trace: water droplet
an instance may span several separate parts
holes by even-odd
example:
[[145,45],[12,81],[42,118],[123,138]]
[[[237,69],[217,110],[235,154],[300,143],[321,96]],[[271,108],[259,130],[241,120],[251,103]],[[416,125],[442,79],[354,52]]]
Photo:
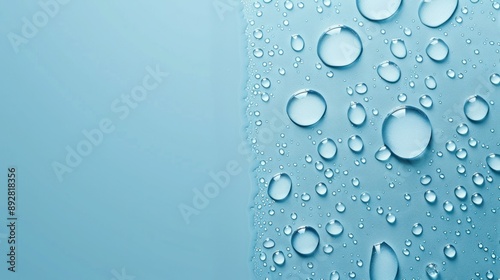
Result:
[[300,126],[310,126],[316,124],[324,115],[326,111],[327,107],[326,102],[323,96],[319,93],[313,90],[302,90],[297,92],[292,96],[288,102],[287,107],[287,113],[290,119],[296,124]]
[[486,159],[487,164],[492,170],[496,172],[500,172],[500,155],[498,154],[490,153]]
[[363,203],[367,203],[369,202],[371,198],[369,194],[365,192],[363,192],[360,197],[360,199]]
[[452,79],[454,79],[456,76],[456,72],[455,74],[454,70],[450,69],[446,71],[447,76]]
[[466,198],[467,194],[467,192],[465,188],[466,187],[461,186],[457,186],[454,191],[455,195],[457,198],[462,200]]
[[433,263],[429,263],[428,265],[427,263],[426,270],[425,268],[427,274],[430,279],[435,280],[439,278],[439,272],[437,268],[437,265]]
[[407,55],[407,49],[405,43],[403,39],[393,39],[391,40],[390,49],[392,54],[397,58],[402,59],[406,57]]
[[349,27],[344,25],[337,25],[331,27],[321,35],[318,44],[317,53],[322,62],[327,65],[333,67],[341,67],[349,65],[356,61],[360,56],[363,50],[361,39],[355,31]]
[[390,150],[385,146],[383,146],[376,152],[375,157],[376,159],[383,162],[383,161],[387,161],[390,158],[391,154]]
[[333,271],[332,273],[331,271],[330,278],[328,279],[333,280],[340,280],[340,275],[337,271]]
[[401,75],[401,71],[398,65],[395,63],[391,61],[384,61],[378,65],[377,70],[378,75],[384,80],[390,83],[395,83],[400,80]]
[[406,159],[412,159],[417,157],[423,153],[429,144],[431,139],[432,129],[429,119],[421,110],[410,106],[405,106],[396,109],[386,117],[383,123],[382,132],[383,140],[386,146],[398,157]]
[[434,77],[432,76],[427,76],[424,80],[424,82],[427,88],[431,90],[433,90],[437,87],[437,83]]
[[320,239],[319,235],[315,229],[309,226],[302,226],[297,229],[292,235],[291,239],[291,243],[294,250],[298,253],[305,256],[313,254],[316,250],[319,244]]
[[471,201],[476,205],[478,206],[482,205],[483,201],[483,199],[482,195],[478,193],[474,193],[471,197]]
[[273,239],[267,238],[266,238],[263,243],[263,247],[267,249],[273,248],[275,245],[275,243]]
[[472,121],[477,122],[484,120],[488,114],[489,110],[489,106],[487,102],[482,97],[478,95],[476,95],[469,97],[466,101],[464,107],[464,112],[467,118]]
[[444,251],[445,256],[450,259],[454,259],[456,256],[457,252],[454,246],[450,244],[447,244],[444,248],[443,253]]
[[466,135],[467,133],[468,135],[469,129],[468,125],[464,123],[460,123],[457,127],[456,132],[457,130],[457,133],[461,135]]
[[423,226],[419,223],[415,223],[412,228],[412,231],[413,235],[418,236],[420,236],[423,232]]
[[262,49],[258,48],[256,49],[254,49],[253,53],[256,58],[260,58],[264,55],[264,51]]
[[384,242],[373,245],[372,254],[370,264],[370,280],[395,280],[398,273],[399,268],[399,264],[397,256],[394,250],[387,243]]
[[341,213],[345,212],[346,208],[344,204],[342,202],[338,202],[335,207],[338,212]]
[[442,39],[438,38],[431,38],[430,42],[427,47],[426,50],[427,55],[433,60],[439,62],[445,60],[447,57],[449,52],[449,48],[448,46]]
[[303,50],[305,46],[305,44],[304,40],[301,35],[295,34],[291,36],[291,46],[294,51],[299,52]]
[[443,209],[447,212],[451,212],[455,209],[454,208],[453,204],[449,201],[448,200],[444,202],[443,205]]
[[341,235],[344,229],[343,225],[337,220],[330,220],[325,227],[326,230],[330,235],[335,237]]
[[493,85],[497,85],[496,86],[500,84],[500,74],[496,73],[492,73],[490,77],[490,81]]
[[370,20],[377,21],[384,20],[394,15],[398,10],[401,4],[402,0],[357,0],[357,7],[361,15]]
[[421,106],[427,109],[431,108],[433,106],[433,102],[432,98],[428,95],[422,95],[419,99],[419,104],[420,102]]
[[447,151],[452,152],[454,152],[455,151],[457,147],[454,141],[450,140],[451,141],[447,141],[446,146],[445,144]]
[[327,186],[323,183],[321,182],[317,184],[316,183],[315,189],[316,193],[321,196],[325,196],[327,194],[328,190]]
[[292,185],[292,181],[289,175],[285,173],[281,173],[276,175],[271,179],[268,189],[268,194],[273,200],[277,201],[281,201],[287,198],[291,191]]
[[321,157],[325,159],[329,160],[334,158],[337,152],[337,147],[334,140],[333,140],[329,138],[324,138],[318,145],[318,152]]
[[428,175],[425,175],[421,177],[420,180],[421,184],[423,185],[427,185],[431,183],[432,179],[432,177]]
[[483,186],[485,182],[485,180],[484,176],[480,173],[477,173],[477,172],[473,174],[472,179],[473,183],[477,186]]
[[418,14],[421,22],[425,25],[429,27],[437,27],[443,24],[451,18],[456,9],[458,5],[458,0],[426,0],[422,1],[419,7]]
[[386,216],[386,221],[390,224],[394,224],[396,221],[396,216],[394,214],[390,213],[389,212]]
[[262,30],[258,29],[255,29],[253,33],[254,37],[257,39],[261,39],[263,38],[263,34]]
[[461,148],[456,151],[456,157],[459,159],[464,159],[466,158],[468,154],[466,149],[462,148]]
[[348,145],[349,147],[352,151],[357,153],[362,151],[364,146],[364,145],[363,141],[361,137],[357,135],[352,135],[354,136],[349,137],[348,141]]
[[427,190],[426,192],[425,190],[424,196],[425,200],[429,203],[433,203],[437,200],[437,196],[435,192],[432,190]]
[[289,0],[286,0],[284,3],[285,8],[288,10],[292,10],[294,5],[293,6],[293,2]]
[[283,252],[281,251],[276,251],[275,254],[274,252],[272,257],[274,262],[274,263],[281,266],[282,265],[285,263],[285,256]]
[[368,88],[366,84],[364,83],[358,83],[357,85],[356,83],[355,89],[356,93],[360,94],[361,95],[365,94],[368,90]]
[[355,102],[351,102],[351,103],[348,110],[348,118],[350,122],[354,125],[359,126],[361,125],[365,122],[366,118],[366,112],[364,107],[362,104]]

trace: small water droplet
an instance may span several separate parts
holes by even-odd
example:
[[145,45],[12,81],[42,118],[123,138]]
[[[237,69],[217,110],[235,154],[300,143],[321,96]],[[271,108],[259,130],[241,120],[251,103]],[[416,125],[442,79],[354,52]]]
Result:
[[280,266],[284,264],[285,262],[285,256],[283,252],[281,251],[276,251],[273,255],[272,257],[275,264]]
[[433,106],[433,102],[432,98],[428,95],[422,95],[419,99],[419,104],[420,102],[421,106],[427,109],[431,108]]
[[425,200],[429,203],[433,203],[437,200],[437,196],[435,192],[432,190],[427,190],[426,192],[425,190],[424,196]]
[[454,208],[453,204],[449,201],[448,200],[444,202],[443,205],[443,209],[447,212],[451,212],[455,209]]
[[323,96],[319,93],[313,90],[302,90],[295,93],[289,100],[287,106],[287,113],[290,119],[296,124],[300,126],[310,126],[316,124],[324,115],[326,111],[327,107],[326,102]]
[[317,52],[319,57],[324,64],[333,67],[341,67],[349,65],[355,62],[360,56],[363,50],[362,42],[358,34],[350,27],[343,25],[337,25],[331,27],[321,35],[318,43]]
[[465,188],[466,187],[461,186],[457,186],[454,191],[455,195],[457,198],[462,200],[466,198],[467,194],[467,192]]
[[493,85],[498,86],[500,83],[500,74],[496,73],[492,73],[490,77],[490,81]]
[[426,52],[429,57],[430,58],[435,61],[440,62],[446,59],[448,55],[449,51],[449,47],[448,46],[442,39],[438,38],[432,38],[426,49]]
[[468,125],[464,123],[461,123],[457,126],[456,131],[457,133],[461,135],[467,135],[469,131],[469,129]]
[[287,198],[291,191],[292,185],[292,181],[289,175],[285,173],[281,173],[276,175],[271,179],[268,189],[268,194],[273,200],[277,201],[281,201]]
[[305,44],[304,40],[301,35],[295,34],[291,36],[291,46],[294,51],[299,52],[303,50],[305,46]]
[[478,193],[474,193],[471,197],[471,201],[476,205],[478,206],[482,205],[483,201],[483,199],[482,195]]
[[426,185],[430,184],[432,180],[432,177],[428,175],[425,175],[420,178],[420,183],[425,186]]
[[483,186],[485,184],[485,180],[484,176],[480,173],[477,173],[477,172],[473,174],[472,179],[473,183],[477,186]]
[[400,80],[401,75],[401,71],[398,65],[395,63],[391,61],[384,61],[377,66],[377,72],[380,77],[384,80],[390,83],[395,83]]
[[291,243],[294,250],[301,255],[307,256],[313,254],[316,250],[319,244],[320,239],[319,235],[315,229],[309,226],[302,226],[297,229],[292,235],[291,239]]
[[317,184],[316,183],[315,189],[316,193],[321,196],[325,196],[327,194],[328,190],[327,186],[323,183],[321,182]]
[[431,90],[433,90],[437,87],[437,83],[434,77],[432,76],[428,76],[424,79],[424,83],[427,88]]
[[386,216],[386,221],[390,224],[394,224],[396,221],[396,216],[394,214],[390,213],[389,212]]
[[350,122],[354,125],[359,126],[361,125],[365,122],[366,118],[366,112],[364,107],[362,104],[355,102],[351,102],[351,103],[348,110],[348,118]]
[[266,238],[263,243],[263,247],[267,249],[273,248],[275,245],[275,244],[274,240],[270,238]]
[[360,94],[361,95],[365,94],[368,90],[368,88],[366,84],[364,83],[358,83],[357,85],[356,83],[355,89],[356,93]]
[[350,149],[354,152],[358,153],[362,151],[364,147],[364,144],[362,138],[358,135],[354,135],[348,138],[348,145]]
[[420,236],[423,232],[423,226],[419,223],[415,223],[412,228],[412,234],[416,236]]
[[325,227],[326,230],[330,235],[335,237],[341,235],[344,229],[343,225],[337,220],[330,220]]
[[318,145],[318,152],[321,157],[325,159],[329,160],[334,158],[337,152],[337,147],[334,140],[333,140],[329,138],[324,138]]
[[452,244],[448,244],[444,247],[443,251],[446,257],[450,259],[454,259],[456,256],[457,252],[455,248]]
[[399,39],[393,39],[391,40],[390,49],[392,54],[397,58],[402,59],[406,57],[407,55],[407,49],[404,41],[405,40],[397,38]]
[[340,274],[336,271],[332,271],[334,272],[331,272],[329,280],[340,280]]
[[483,120],[487,117],[489,110],[489,106],[487,102],[482,97],[478,95],[476,95],[469,97],[466,101],[464,107],[464,112],[467,118],[472,121],[477,122],[479,122]]

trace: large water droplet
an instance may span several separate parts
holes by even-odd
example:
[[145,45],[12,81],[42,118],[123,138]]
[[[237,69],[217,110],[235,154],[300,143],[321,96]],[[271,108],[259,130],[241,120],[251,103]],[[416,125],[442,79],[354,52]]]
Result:
[[305,256],[313,254],[316,250],[319,244],[320,239],[319,235],[315,229],[309,226],[303,226],[299,228],[292,234],[291,241],[293,249],[298,253]]
[[451,18],[456,9],[458,5],[458,0],[423,0],[420,4],[418,12],[419,17],[421,22],[425,25],[429,27],[437,27],[443,24]]
[[476,205],[478,206],[482,205],[483,201],[484,201],[482,195],[478,193],[474,193],[471,197],[471,201]]
[[487,156],[486,161],[489,167],[493,170],[497,172],[500,172],[500,155],[498,154],[493,154],[493,153]]
[[347,26],[341,25],[337,25],[331,27],[321,35],[318,44],[317,53],[322,62],[327,65],[333,67],[341,67],[349,65],[356,61],[360,56],[363,49],[361,40],[358,34],[354,30]]
[[274,252],[272,257],[274,262],[274,263],[281,266],[282,265],[285,263],[285,256],[283,252],[281,251],[276,251],[275,254]]
[[412,228],[412,231],[413,235],[418,236],[420,236],[423,232],[423,226],[419,223],[415,223]]
[[437,85],[437,83],[434,77],[432,76],[426,76],[424,80],[424,84],[425,84],[427,88],[432,90],[436,89]]
[[500,74],[496,73],[494,73],[490,75],[490,82],[494,85],[500,85]]
[[348,140],[348,145],[349,147],[352,151],[357,153],[362,151],[364,146],[364,145],[363,141],[361,137],[357,135],[352,135]]
[[462,200],[466,198],[467,194],[467,192],[465,188],[466,187],[461,186],[457,186],[454,191],[455,195],[457,198]]
[[397,273],[398,275],[399,264],[397,256],[393,249],[387,243],[383,242],[373,246],[371,259],[370,266],[370,280],[391,280],[396,279]]
[[385,61],[378,65],[377,70],[378,75],[384,80],[391,83],[395,83],[396,82],[400,79],[401,75],[401,71],[398,65],[395,63],[391,61]]
[[360,13],[366,18],[370,20],[377,21],[384,20],[390,17],[395,14],[398,10],[401,4],[402,0],[357,0],[357,6]]
[[454,259],[456,256],[457,252],[454,246],[450,244],[448,244],[444,247],[443,251],[446,257],[450,259]]
[[319,93],[313,90],[302,90],[297,92],[292,96],[288,102],[287,107],[287,113],[290,119],[296,124],[300,126],[310,126],[316,124],[324,115],[326,111],[327,107],[326,102],[323,96]]
[[287,198],[291,191],[292,185],[292,181],[289,175],[285,173],[281,173],[276,175],[271,179],[268,189],[268,194],[273,200],[277,201],[281,201]]
[[449,51],[449,47],[448,46],[442,39],[438,38],[432,38],[426,49],[427,54],[432,60],[440,62],[441,61],[445,60],[448,55]]
[[295,34],[291,36],[291,46],[294,51],[299,52],[303,50],[305,46],[305,44],[304,40],[301,35]]
[[336,271],[332,271],[334,272],[331,272],[329,280],[340,280],[340,274]]
[[348,110],[348,118],[350,122],[354,125],[359,126],[363,124],[365,122],[366,118],[366,111],[363,105],[359,103],[355,102],[351,102],[351,103]]
[[433,280],[435,280],[439,278],[439,272],[435,263],[428,263],[426,267],[426,272],[429,278]]
[[428,117],[420,110],[414,107],[406,106],[395,110],[386,117],[383,123],[382,132],[383,140],[386,146],[398,157],[406,159],[412,159],[417,157],[422,154],[430,143],[432,132],[432,128]]
[[422,95],[419,99],[419,104],[420,102],[421,106],[427,109],[431,108],[433,106],[433,102],[432,98],[428,95]]
[[432,190],[427,190],[424,194],[424,196],[425,200],[429,203],[433,203],[437,200],[437,196],[435,192]]
[[325,227],[326,231],[331,235],[334,236],[338,236],[343,233],[344,228],[342,224],[339,221],[335,220],[330,220]]
[[391,40],[390,49],[392,54],[397,58],[403,59],[404,58],[407,56],[407,49],[405,43],[403,39],[393,39]]
[[478,122],[484,120],[488,114],[489,110],[489,106],[487,102],[482,97],[478,95],[476,95],[469,97],[466,101],[464,107],[464,112],[467,118],[472,121]]
[[334,141],[335,140],[333,140],[329,138],[324,138],[318,145],[318,152],[321,157],[328,160],[334,158],[337,152],[337,147]]

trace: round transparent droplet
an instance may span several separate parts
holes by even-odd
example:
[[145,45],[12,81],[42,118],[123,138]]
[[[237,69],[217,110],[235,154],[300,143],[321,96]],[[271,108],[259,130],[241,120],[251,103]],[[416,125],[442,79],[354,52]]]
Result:
[[386,216],[386,221],[390,224],[394,224],[396,221],[396,216],[394,214],[390,213],[389,212]]
[[464,123],[461,123],[457,126],[456,131],[457,133],[461,135],[467,135],[469,131],[469,129],[468,125]]
[[391,154],[390,150],[385,146],[382,146],[382,147],[378,149],[375,155],[375,158],[379,161],[383,162],[388,160],[390,158]]
[[334,158],[337,152],[337,147],[334,140],[333,140],[329,138],[324,138],[318,145],[318,152],[321,157],[325,159],[329,160]]
[[455,248],[452,244],[448,244],[444,247],[443,251],[446,257],[450,259],[454,259],[456,257],[457,253],[456,249]]
[[301,255],[307,256],[313,254],[316,250],[319,244],[320,240],[319,235],[315,229],[309,226],[302,226],[297,229],[292,235],[291,239],[291,243],[294,250]]
[[420,183],[425,186],[426,185],[430,184],[432,180],[432,177],[428,175],[425,175],[420,178]]
[[429,43],[426,49],[426,52],[429,57],[430,58],[435,61],[440,62],[446,59],[448,55],[449,51],[449,47],[448,46],[442,39],[438,38],[432,38]]
[[430,142],[432,133],[432,128],[429,120],[426,114],[419,109],[409,106],[407,106],[398,108],[388,115],[383,122],[382,131],[383,140],[386,146],[390,149],[392,153],[401,158],[408,159],[412,159],[417,157],[425,151]]
[[364,192],[360,195],[360,199],[363,203],[367,203],[369,202],[371,198],[369,194],[365,192]]
[[488,155],[486,159],[487,164],[492,170],[496,172],[500,172],[500,155],[492,153]]
[[284,264],[285,262],[285,256],[283,252],[281,251],[276,251],[273,255],[272,257],[275,264],[280,266]]
[[267,249],[273,248],[275,245],[275,244],[274,240],[270,238],[266,238],[263,243],[263,247]]
[[402,0],[356,0],[357,8],[361,15],[370,20],[374,21],[378,21],[387,19],[395,14],[398,10],[401,5]]
[[494,73],[490,75],[490,81],[493,85],[497,86],[500,85],[500,74],[496,73]]
[[473,174],[472,179],[473,183],[477,186],[483,186],[485,184],[485,180],[484,176],[480,173],[477,173],[477,172]]
[[424,83],[427,88],[431,90],[433,90],[437,87],[437,83],[434,77],[432,76],[428,76],[424,79]]
[[358,34],[354,30],[347,26],[343,25],[337,25],[331,27],[321,35],[318,43],[317,52],[319,57],[324,64],[333,67],[341,67],[349,65],[355,62],[360,56],[363,50],[362,42]]
[[391,61],[384,61],[377,66],[377,72],[380,77],[381,78],[386,81],[390,83],[395,83],[400,80],[401,75],[401,71],[398,65],[395,63]]
[[364,147],[364,144],[362,138],[358,135],[354,135],[348,138],[348,145],[350,149],[354,152],[358,153],[362,151]]
[[478,206],[482,205],[484,200],[483,199],[482,195],[478,193],[474,193],[471,197],[471,199],[472,203],[476,205],[477,206]]
[[356,83],[355,89],[356,93],[360,94],[361,95],[365,94],[368,90],[368,88],[366,84],[364,83],[358,83],[357,85]]
[[303,50],[305,46],[305,42],[302,36],[297,34],[295,34],[291,36],[291,46],[294,51],[299,52]]
[[390,50],[393,55],[397,58],[402,59],[406,57],[407,55],[407,50],[406,45],[404,40],[399,38],[397,39],[392,39],[390,45]]
[[487,116],[489,112],[489,106],[486,100],[480,96],[479,95],[475,95],[470,97],[466,100],[466,101],[464,105],[464,112],[467,118],[472,121],[477,122],[484,120]]
[[310,126],[316,124],[324,115],[326,111],[327,107],[326,102],[323,96],[319,93],[313,90],[302,90],[295,93],[289,100],[287,106],[287,113],[291,121],[300,126]]
[[459,199],[462,200],[466,198],[467,194],[466,188],[462,186],[457,186],[454,191],[455,196]]
[[317,184],[316,183],[315,189],[316,193],[321,196],[325,196],[327,194],[328,190],[327,186],[323,183],[321,182]]
[[281,201],[287,198],[291,191],[292,187],[292,181],[289,175],[285,173],[281,173],[276,175],[271,179],[268,189],[268,194],[273,200],[277,201]]
[[338,202],[335,206],[335,209],[340,213],[341,213],[345,212],[346,208],[346,207],[342,202]]
[[433,203],[437,200],[437,196],[435,192],[432,190],[427,190],[426,192],[425,190],[424,196],[425,200],[429,203]]
[[426,273],[431,280],[434,280],[439,279],[439,272],[436,264],[434,263],[428,263],[425,269]]
[[340,274],[336,271],[332,271],[334,272],[331,272],[329,280],[340,280]]
[[447,212],[452,212],[454,210],[454,206],[451,202],[447,200],[447,202],[446,200],[443,204],[443,209]]
[[325,228],[328,234],[335,237],[341,235],[344,229],[343,225],[337,220],[331,220],[326,224]]
[[458,159],[464,159],[466,158],[468,154],[466,149],[462,148],[461,148],[457,150],[455,154]]
[[419,104],[420,102],[421,106],[427,109],[431,108],[433,106],[433,102],[432,98],[428,95],[422,95],[419,99]]
[[421,2],[418,11],[418,15],[421,22],[425,25],[432,28],[437,27],[445,23],[451,18],[455,11],[458,5],[458,0],[425,0]]
[[366,111],[363,105],[359,103],[355,102],[351,102],[347,113],[349,121],[354,125],[359,126],[363,124],[365,122],[366,118]]
[[420,236],[423,232],[423,226],[419,223],[415,223],[412,227],[412,234],[416,236]]
[[449,142],[448,140],[445,146],[447,150],[447,151],[452,152],[454,152],[455,151],[457,147],[454,141],[450,140]]

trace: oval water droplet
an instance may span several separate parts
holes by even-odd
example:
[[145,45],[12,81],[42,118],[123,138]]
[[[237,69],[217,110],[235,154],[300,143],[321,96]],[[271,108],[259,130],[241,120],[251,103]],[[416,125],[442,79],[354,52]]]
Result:
[[486,159],[487,164],[492,170],[496,172],[500,172],[500,155],[498,154],[491,153]]
[[382,133],[384,144],[390,149],[392,153],[401,158],[408,159],[412,159],[417,157],[425,151],[430,142],[432,133],[432,128],[429,120],[426,114],[419,109],[409,106],[398,108],[388,115],[383,122]]
[[321,35],[318,43],[317,52],[319,57],[324,64],[333,67],[341,67],[349,65],[356,61],[360,56],[363,50],[362,42],[358,34],[354,30],[347,26],[343,25],[337,25],[331,27]]
[[337,220],[330,220],[325,227],[326,230],[330,235],[335,237],[341,235],[344,229],[343,225]]
[[438,38],[431,38],[430,42],[426,48],[426,52],[429,57],[430,58],[435,61],[440,62],[446,59],[448,55],[449,51],[449,47],[448,46],[442,39]]
[[373,246],[371,259],[370,264],[370,280],[395,280],[398,273],[399,268],[399,264],[397,256],[394,250],[387,243],[383,242]]
[[291,36],[291,46],[294,51],[299,52],[303,50],[305,46],[305,44],[304,40],[301,35],[295,34]]
[[412,228],[412,234],[416,236],[420,236],[423,232],[423,226],[419,223],[415,223]]
[[355,89],[356,93],[360,94],[361,95],[365,94],[368,90],[368,88],[366,84],[364,83],[358,83],[357,85],[356,83]]
[[477,206],[478,206],[482,205],[483,201],[484,201],[482,195],[478,193],[474,193],[471,197],[471,201]]
[[424,79],[424,83],[427,88],[431,90],[433,90],[437,87],[437,83],[434,77],[432,76],[428,76]]
[[431,108],[433,106],[433,102],[432,98],[428,95],[422,95],[419,99],[419,104],[420,102],[421,106],[427,109]]
[[426,267],[426,273],[431,280],[435,280],[439,279],[439,272],[435,263],[428,263]]
[[466,187],[461,186],[457,186],[454,191],[455,195],[457,198],[462,200],[466,198],[467,194],[467,192],[465,188]]
[[302,90],[297,92],[289,99],[286,110],[289,117],[291,121],[300,126],[310,126],[316,124],[324,115],[326,111],[327,107],[326,102],[323,96],[319,93],[313,90]]
[[407,50],[406,45],[404,40],[399,38],[397,39],[393,39],[391,40],[390,49],[391,53],[397,58],[402,59],[406,57],[407,55]]
[[354,152],[358,153],[362,151],[364,147],[364,144],[362,138],[358,135],[352,135],[348,140],[348,145],[350,149]]
[[340,280],[340,274],[336,271],[332,271],[334,272],[331,272],[329,280]]
[[279,173],[274,176],[271,180],[269,184],[268,190],[268,194],[273,200],[277,201],[281,201],[287,198],[291,191],[292,187],[292,181],[289,175],[285,173]]
[[496,73],[494,73],[490,75],[490,81],[493,85],[497,86],[500,85],[500,74]]
[[313,254],[316,250],[319,244],[320,239],[319,235],[315,229],[309,226],[302,226],[297,229],[292,235],[291,239],[291,243],[294,250],[301,255],[307,256]]
[[334,158],[337,152],[337,147],[334,141],[335,140],[333,140],[329,138],[324,138],[318,145],[318,152],[321,157],[325,159],[329,160]]
[[489,106],[485,99],[478,95],[476,95],[469,97],[466,101],[464,107],[464,112],[467,118],[472,121],[477,122],[479,122],[483,120],[487,117],[489,110]]
[[423,0],[420,4],[418,11],[418,15],[422,23],[427,26],[432,28],[437,27],[443,24],[451,18],[456,9],[458,5],[458,0]]
[[390,158],[391,154],[390,150],[385,146],[383,146],[376,152],[375,157],[376,159],[383,162],[383,161],[387,161]]
[[401,5],[402,0],[356,0],[357,7],[361,15],[370,20],[374,21],[378,21],[387,19],[395,14],[398,10]]
[[280,266],[284,264],[285,262],[285,256],[283,252],[281,251],[276,251],[273,255],[272,257],[275,264]]
[[395,63],[391,61],[384,61],[377,66],[377,72],[380,77],[384,80],[390,83],[395,83],[400,80],[401,75],[401,71],[398,65]]
[[485,180],[484,176],[480,173],[477,172],[473,174],[472,179],[473,183],[477,186],[483,186],[485,184]]
[[446,257],[450,259],[454,259],[456,256],[457,252],[455,248],[452,244],[448,244],[444,247],[443,251]]
[[274,240],[270,238],[266,238],[263,243],[263,247],[267,249],[273,248],[275,245],[275,244]]
[[429,203],[433,203],[437,200],[437,196],[435,192],[432,190],[427,190],[426,192],[425,190],[424,196],[425,200]]
[[351,103],[348,110],[348,118],[350,122],[354,125],[359,126],[363,124],[365,122],[366,118],[366,111],[363,105],[359,103],[355,102],[351,102]]
[[323,183],[322,182],[318,183],[315,187],[315,190],[317,194],[321,196],[325,196],[327,194],[328,190],[327,186]]
[[447,200],[447,202],[446,200],[443,204],[443,209],[447,212],[452,212],[454,210],[454,206],[451,202]]

